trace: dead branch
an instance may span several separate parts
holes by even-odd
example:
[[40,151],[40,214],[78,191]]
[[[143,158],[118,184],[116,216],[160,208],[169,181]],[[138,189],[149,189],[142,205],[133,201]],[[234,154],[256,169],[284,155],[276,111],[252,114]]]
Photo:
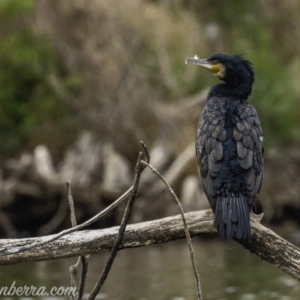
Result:
[[198,299],[202,300],[202,293],[201,289],[200,276],[197,269],[195,257],[190,234],[189,229],[187,224],[182,206],[178,198],[172,188],[168,183],[166,180],[157,170],[147,163],[143,161],[141,161],[141,163],[151,169],[160,179],[165,185],[166,186],[176,202],[180,212],[184,226],[185,234],[190,253],[191,261],[195,277],[197,288],[197,295]]
[[[20,247],[37,243],[42,245],[24,252],[0,256],[0,265],[9,265],[23,262],[47,260],[77,256],[110,251],[118,234],[119,226],[106,229],[100,230],[87,230],[72,233],[45,245],[41,243],[42,242],[49,239],[49,236],[45,237],[20,239],[6,239],[0,240],[0,248],[11,248]],[[251,215],[252,239],[248,241],[238,241],[246,248],[268,262],[274,264],[280,269],[300,281],[300,249],[299,249],[259,223],[256,216]],[[145,246],[185,238],[184,226],[180,215],[169,217],[157,220],[128,225],[126,229],[120,249]],[[213,226],[213,212],[209,210],[196,211],[184,214],[189,228],[191,236],[214,234],[216,229]]]
[[133,187],[130,187],[127,191],[110,205],[106,208],[93,217],[81,224],[62,231],[56,234],[48,236],[45,238],[35,243],[25,244],[23,244],[23,246],[11,248],[9,244],[2,248],[0,242],[0,255],[4,256],[7,255],[14,253],[18,253],[44,245],[60,238],[61,237],[73,232],[80,230],[88,226],[116,207],[117,206],[129,196],[131,192]]
[[[129,218],[137,193],[139,185],[140,177],[142,172],[145,168],[141,163],[141,159],[143,154],[144,153],[140,152],[136,166],[135,171],[135,177],[133,187],[130,198],[126,206],[122,221],[119,228],[118,233],[113,246],[105,267],[101,274],[101,275],[89,296],[87,300],[94,300],[104,283],[108,275],[121,244]],[[146,154],[146,158],[149,162],[150,158],[147,149],[143,142],[141,142]]]
[[[89,255],[86,256],[82,256],[78,257],[77,262],[69,267],[69,270],[71,278],[71,285],[76,288],[78,292],[76,296],[70,298],[73,300],[73,299],[80,300],[82,299],[85,285],[88,268],[89,262]],[[70,215],[72,227],[76,227],[77,223],[75,212],[74,202],[71,189],[70,182],[68,181],[67,180],[66,184],[68,192],[68,202],[70,211]],[[78,270],[80,265],[80,261],[82,263],[82,267],[79,282],[79,287],[78,289],[77,278]]]

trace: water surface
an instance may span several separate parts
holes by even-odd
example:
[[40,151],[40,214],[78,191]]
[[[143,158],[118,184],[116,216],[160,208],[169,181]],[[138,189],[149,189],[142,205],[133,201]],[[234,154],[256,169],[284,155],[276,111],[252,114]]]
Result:
[[[259,299],[300,300],[299,283],[288,275],[251,253],[235,242],[231,241],[224,241],[218,238],[212,239],[194,239],[193,242],[198,268],[200,275],[204,299],[231,300],[254,300]],[[159,300],[175,300],[196,299],[196,286],[187,245],[184,240],[160,245],[156,245],[133,249],[120,251],[98,299],[117,300],[148,300],[152,299]],[[73,258],[54,261],[31,263],[0,267],[0,285],[10,287],[15,280],[15,286],[33,285],[38,287],[45,286],[48,292],[52,287],[70,286],[69,266],[77,260]],[[98,254],[91,257],[86,289],[86,294],[91,289],[99,277],[108,254]],[[0,299],[10,300],[69,299],[66,297],[35,297],[31,295],[5,296],[1,295]]]

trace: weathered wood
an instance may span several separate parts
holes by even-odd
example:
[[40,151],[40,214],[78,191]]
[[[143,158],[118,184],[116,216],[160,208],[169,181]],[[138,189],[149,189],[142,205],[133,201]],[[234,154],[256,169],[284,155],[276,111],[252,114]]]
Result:
[[253,236],[251,240],[242,241],[240,240],[235,240],[239,243],[244,246],[244,248],[257,255],[268,262],[276,266],[283,271],[289,274],[300,282],[300,249],[295,246],[279,236],[269,229],[256,222],[253,222],[251,228],[252,226],[252,234]]
[[[0,240],[0,265],[6,265],[24,262],[56,259],[102,252],[110,251],[116,237],[118,230],[118,226],[101,230],[88,230],[72,233],[50,243],[27,251],[5,255],[3,253],[7,248],[12,252],[16,249],[23,246],[42,241],[49,238],[51,236],[36,238]],[[252,239],[248,241],[237,241],[249,250],[270,263],[274,264],[280,269],[300,281],[300,250],[296,247],[279,236],[269,229],[260,224],[257,216],[251,215]],[[177,215],[162,219],[129,225],[127,227],[121,247],[122,249],[127,248],[138,247],[161,243],[184,238],[184,230],[181,217]],[[192,236],[211,234],[216,232],[213,226],[213,211],[209,210],[195,211],[186,214],[187,222]]]
[[[22,154],[19,159],[9,159],[0,166],[0,213],[2,217],[0,221],[0,233],[7,238],[12,238],[20,236],[32,236],[50,234],[64,227],[69,221],[65,199],[66,191],[64,183],[70,180],[76,196],[76,216],[80,220],[91,218],[94,212],[103,209],[120,194],[131,185],[133,174],[129,162],[119,153],[115,150],[112,144],[105,143],[91,132],[82,132],[74,144],[66,152],[64,158],[56,169],[54,167],[50,153],[46,146],[39,145],[34,150],[33,154]],[[112,212],[97,224],[108,222],[118,224],[119,211],[122,207]],[[19,209],[22,205],[22,213]]]
[[[12,264],[30,261],[35,261],[48,260],[76,256],[80,256],[88,254],[110,251],[118,232],[119,226],[101,230],[87,230],[72,233],[43,246],[26,251],[5,256],[2,255],[3,248],[13,251],[17,248],[30,244],[40,242],[51,237],[49,236],[34,238],[0,240],[0,265]],[[143,246],[171,241],[185,237],[181,216],[178,215],[157,220],[128,225],[124,236],[121,248],[139,247]],[[214,233],[213,222],[213,216],[210,209],[202,211],[192,212],[186,214],[188,225],[190,229],[191,235],[210,233]]]
[[82,132],[78,138],[75,144],[70,147],[67,152],[59,167],[58,180],[61,182],[71,181],[74,186],[83,187],[91,186],[93,182],[95,177],[100,178],[99,170],[101,170],[102,147],[101,143],[97,137],[90,132]]

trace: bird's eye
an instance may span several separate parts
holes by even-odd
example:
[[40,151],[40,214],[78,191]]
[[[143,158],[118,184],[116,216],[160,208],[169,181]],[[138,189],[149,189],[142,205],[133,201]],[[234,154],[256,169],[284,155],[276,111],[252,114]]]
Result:
[[217,60],[210,60],[209,62],[213,65],[215,65],[219,63]]

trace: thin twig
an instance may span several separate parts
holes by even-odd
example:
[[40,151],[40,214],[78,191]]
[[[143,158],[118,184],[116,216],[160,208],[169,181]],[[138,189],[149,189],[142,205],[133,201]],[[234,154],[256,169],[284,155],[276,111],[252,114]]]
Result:
[[147,147],[143,141],[140,141],[141,147],[142,145],[144,156],[145,154],[146,161],[149,165],[150,162],[150,155],[148,150]]
[[132,185],[126,192],[110,205],[106,208],[90,219],[83,223],[74,227],[67,229],[62,231],[57,234],[51,236],[50,238],[43,241],[24,246],[11,248],[12,247],[6,248],[1,248],[0,251],[1,256],[5,256],[7,255],[19,253],[23,251],[38,247],[51,242],[63,236],[84,228],[88,226],[96,221],[104,215],[116,207],[130,195],[133,189]]
[[72,227],[78,226],[77,225],[77,223],[75,213],[74,203],[71,189],[70,185],[70,181],[67,181],[66,183],[68,194],[68,202],[70,210],[70,214],[71,222]]
[[186,237],[188,243],[191,259],[192,265],[194,272],[197,288],[197,296],[199,300],[203,299],[202,296],[200,280],[200,276],[197,270],[196,266],[196,262],[193,248],[191,238],[187,224],[184,214],[183,209],[179,200],[175,193],[171,187],[165,179],[158,171],[145,161],[141,161],[142,165],[143,164],[152,170],[163,182],[167,187],[169,191],[175,200],[179,208],[182,219],[184,226]]
[[[80,230],[90,225],[99,219],[117,206],[128,197],[131,193],[133,189],[132,185],[126,192],[110,205],[92,218],[81,224],[73,227],[66,230],[64,230],[55,235],[52,235],[49,239],[29,245],[21,247],[9,248],[0,248],[0,255],[2,256],[19,253],[23,251],[31,249],[51,242],[67,234],[69,234],[78,230]],[[146,162],[149,163],[150,161],[150,156],[147,148],[143,141],[140,141],[141,145],[143,149],[143,154],[144,154],[146,158]]]
[[[70,211],[71,226],[74,227],[78,224],[77,223],[75,213],[74,203],[73,199],[70,185],[70,181],[67,181],[66,183],[68,194],[68,203]],[[78,270],[80,263],[80,257],[79,257],[74,265],[72,265],[69,267],[69,271],[71,278],[71,286],[75,288],[76,288],[77,292],[79,290],[78,287],[77,280]],[[76,295],[72,295],[69,297],[73,300],[75,300]]]
[[[77,278],[79,265],[80,263],[80,259],[78,258],[76,263],[75,264],[70,266],[69,268],[69,272],[71,277],[71,286],[77,289],[75,290],[78,291]],[[78,293],[77,293],[74,295],[70,295],[71,300],[75,300],[76,295],[77,294],[78,296]]]
[[81,275],[79,283],[79,289],[78,293],[77,300],[81,300],[83,297],[84,289],[86,281],[87,274],[89,262],[89,255],[85,255],[87,256],[82,256],[80,257],[82,265]]
[[118,235],[116,239],[109,257],[106,265],[99,279],[88,298],[88,300],[92,300],[96,297],[104,283],[108,275],[118,251],[124,234],[133,205],[135,199],[137,194],[139,183],[140,178],[141,174],[145,167],[141,165],[141,158],[143,153],[141,151],[139,155],[135,170],[135,177],[132,191],[131,196],[127,204],[118,233]]
[[[76,287],[78,292],[76,298],[78,300],[82,300],[85,285],[88,268],[89,258],[89,256],[80,256],[77,261],[76,264],[70,267],[71,283],[74,287]],[[75,212],[74,202],[69,180],[68,182],[67,180],[66,184],[68,192],[68,202],[70,209],[70,214],[72,227],[78,226],[77,225],[77,224]],[[79,283],[79,288],[78,290],[77,281],[78,283],[77,279],[78,269],[81,261],[82,265],[81,274],[80,278]],[[72,294],[71,298],[72,300],[74,296]]]

